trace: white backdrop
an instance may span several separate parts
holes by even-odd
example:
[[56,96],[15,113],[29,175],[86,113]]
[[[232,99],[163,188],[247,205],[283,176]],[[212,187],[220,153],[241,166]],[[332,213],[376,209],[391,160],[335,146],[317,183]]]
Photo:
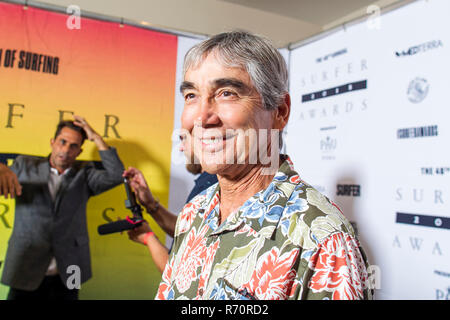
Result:
[[447,16],[450,11],[450,1],[444,0],[418,1],[382,15],[378,21],[365,21],[293,50],[290,57],[292,112],[286,135],[286,148],[301,176],[336,202],[357,228],[360,239],[372,263],[380,268],[380,289],[376,291],[376,299],[450,299],[450,148],[450,111],[446,94],[449,89],[450,59],[450,21]]
[[[450,299],[450,148],[450,117],[449,104],[445,94],[450,88],[448,78],[450,71],[450,19],[446,18],[450,10],[450,1],[445,0],[418,1],[382,15],[378,21],[364,21],[289,52],[285,49],[280,50],[290,66],[290,90],[292,101],[291,117],[285,135],[285,148],[303,179],[334,200],[356,227],[361,241],[372,264],[380,268],[380,288],[376,290],[375,299]],[[173,141],[169,209],[179,213],[193,185],[194,177],[185,170],[182,155],[178,150],[179,144],[176,134]],[[178,129],[184,102],[178,90],[181,79],[181,69],[185,52],[200,40],[178,37],[178,53],[174,127]]]

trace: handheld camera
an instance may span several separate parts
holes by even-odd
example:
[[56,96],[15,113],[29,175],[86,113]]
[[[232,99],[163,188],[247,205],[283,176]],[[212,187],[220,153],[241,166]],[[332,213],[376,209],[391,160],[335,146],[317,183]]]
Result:
[[132,217],[127,216],[127,218],[125,219],[101,225],[98,228],[98,234],[103,235],[120,232],[133,229],[141,225],[143,221],[142,210],[141,206],[137,203],[135,193],[132,191],[127,178],[124,178],[124,182],[127,198],[125,201],[125,207],[132,211]]

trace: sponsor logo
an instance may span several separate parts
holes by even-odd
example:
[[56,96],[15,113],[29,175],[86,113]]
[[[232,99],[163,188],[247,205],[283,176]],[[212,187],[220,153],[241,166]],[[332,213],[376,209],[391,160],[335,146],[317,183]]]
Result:
[[396,51],[395,54],[396,57],[404,57],[416,55],[416,54],[443,47],[443,44],[441,40],[434,40],[421,44],[412,46],[405,50],[400,51]]
[[335,58],[339,56],[343,55],[347,53],[347,49],[345,48],[340,50],[339,50],[335,52],[316,59],[316,63],[319,63],[324,62],[330,59]]
[[346,196],[359,197],[361,194],[361,186],[356,184],[338,184],[337,187],[337,191],[336,195],[339,196]]
[[331,136],[326,136],[325,138],[320,140],[320,148],[322,152],[322,159],[325,160],[334,160],[335,156],[331,154],[336,148],[337,144],[337,140],[334,138],[329,137]]
[[417,77],[411,81],[410,82],[408,86],[407,93],[408,100],[413,103],[419,103],[423,101],[426,97],[428,95],[429,89],[429,84],[426,79]]
[[400,139],[417,138],[438,136],[438,126],[436,125],[432,125],[428,126],[416,127],[398,129],[397,132],[397,138]]
[[336,126],[331,126],[333,127],[325,127],[320,129],[320,131],[325,133],[323,137],[320,140],[320,150],[322,154],[322,160],[335,160],[335,156],[334,153],[337,147],[337,139],[333,136],[333,132],[336,128]]

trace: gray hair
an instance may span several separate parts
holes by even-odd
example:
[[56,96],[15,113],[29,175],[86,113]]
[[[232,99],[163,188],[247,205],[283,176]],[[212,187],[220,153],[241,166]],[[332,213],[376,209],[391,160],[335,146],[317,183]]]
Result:
[[279,52],[268,39],[243,31],[234,31],[216,35],[192,47],[187,53],[184,60],[183,77],[184,77],[188,69],[198,66],[213,50],[217,58],[225,67],[237,67],[242,68],[247,71],[254,86],[261,97],[263,107],[268,110],[275,110],[282,102],[288,90],[288,73],[286,63],[284,59]]

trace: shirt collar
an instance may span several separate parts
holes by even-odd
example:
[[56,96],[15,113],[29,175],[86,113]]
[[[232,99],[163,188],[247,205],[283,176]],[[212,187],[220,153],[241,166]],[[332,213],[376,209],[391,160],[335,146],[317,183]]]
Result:
[[71,169],[72,168],[68,168],[61,174],[59,174],[58,170],[57,169],[50,166],[50,172],[55,175],[59,176],[61,175],[62,176],[66,175]]
[[219,202],[220,185],[207,189],[204,206],[205,222],[209,225],[212,230],[211,235],[216,235],[225,231],[230,231],[235,230],[244,224],[249,225],[254,231],[259,232],[264,229],[264,236],[270,237],[275,230],[284,211],[288,200],[296,187],[301,182],[298,175],[294,170],[292,161],[288,157],[283,155],[283,161],[272,181],[267,188],[255,194],[243,204],[235,214],[231,214],[225,222],[218,226],[219,208]]

